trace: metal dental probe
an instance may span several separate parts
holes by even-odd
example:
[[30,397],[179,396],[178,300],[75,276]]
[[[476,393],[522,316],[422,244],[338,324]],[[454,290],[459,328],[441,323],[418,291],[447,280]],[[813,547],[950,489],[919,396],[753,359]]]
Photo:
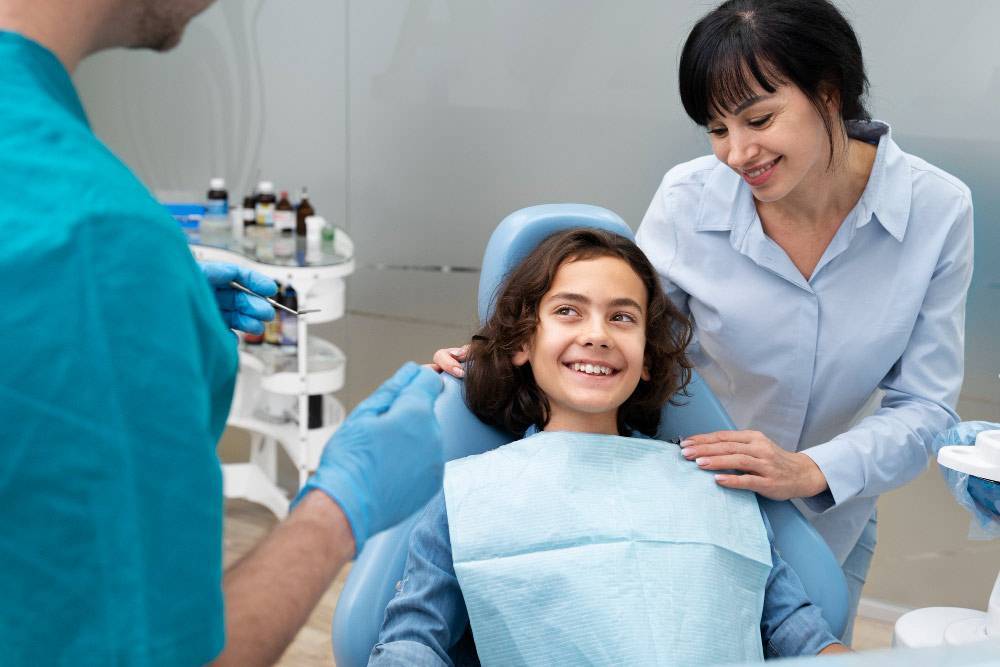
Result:
[[229,285],[234,288],[247,294],[259,297],[265,300],[273,306],[281,309],[289,313],[297,316],[315,312],[319,312],[320,309],[305,309],[296,311],[270,298],[257,293],[235,281],[231,281]]

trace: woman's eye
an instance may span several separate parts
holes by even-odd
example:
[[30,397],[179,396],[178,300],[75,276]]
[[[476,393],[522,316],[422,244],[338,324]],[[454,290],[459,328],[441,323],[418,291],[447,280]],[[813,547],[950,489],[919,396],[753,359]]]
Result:
[[772,114],[768,114],[762,117],[753,119],[748,122],[752,127],[759,128],[764,126],[772,119]]
[[722,127],[717,127],[715,128],[710,128],[707,130],[708,134],[717,137],[723,137],[727,132],[726,128]]

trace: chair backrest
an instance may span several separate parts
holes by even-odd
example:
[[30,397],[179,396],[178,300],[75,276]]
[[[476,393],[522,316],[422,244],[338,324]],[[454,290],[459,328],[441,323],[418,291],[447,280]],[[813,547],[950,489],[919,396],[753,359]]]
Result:
[[[383,621],[385,608],[394,594],[396,582],[402,577],[409,545],[409,537],[420,511],[402,523],[369,539],[352,568],[337,607],[333,623],[333,645],[336,664],[348,667],[366,665]],[[478,302],[481,321],[489,316],[496,293],[508,273],[543,239],[560,230],[578,227],[599,227],[633,239],[633,233],[617,215],[600,207],[571,204],[532,206],[511,214],[494,230],[484,255]],[[775,532],[776,544],[784,558],[799,575],[812,601],[820,606],[835,635],[840,635],[847,624],[847,588],[840,567],[824,541],[791,503],[760,499]],[[513,440],[515,436],[482,423],[465,406],[461,382],[446,376],[444,389],[434,408],[441,425],[446,461],[483,452]],[[679,405],[665,406],[659,434],[662,439],[734,428],[724,408],[696,373]]]

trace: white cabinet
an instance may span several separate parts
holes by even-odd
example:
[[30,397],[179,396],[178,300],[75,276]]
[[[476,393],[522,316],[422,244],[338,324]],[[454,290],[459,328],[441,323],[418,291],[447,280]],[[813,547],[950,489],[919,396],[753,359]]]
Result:
[[[298,343],[295,347],[241,344],[239,373],[228,423],[251,433],[250,455],[246,462],[223,465],[225,497],[242,498],[267,506],[279,519],[287,515],[289,502],[288,494],[278,483],[278,449],[283,450],[298,471],[298,486],[304,485],[310,471],[316,468],[324,445],[343,420],[345,408],[333,394],[344,386],[346,360],[344,353],[332,342],[309,336],[309,325],[340,319],[345,311],[345,278],[354,271],[353,243],[342,230],[336,229],[333,245],[322,248],[305,247],[300,241],[289,254],[287,246],[275,254],[276,239],[264,231],[238,239],[226,235],[203,239],[196,233],[188,233],[192,254],[200,261],[219,261],[236,263],[268,275],[284,285],[291,285],[298,295],[298,310],[315,309],[320,311],[297,317]],[[309,429],[311,395],[313,411],[322,411],[321,426]]]

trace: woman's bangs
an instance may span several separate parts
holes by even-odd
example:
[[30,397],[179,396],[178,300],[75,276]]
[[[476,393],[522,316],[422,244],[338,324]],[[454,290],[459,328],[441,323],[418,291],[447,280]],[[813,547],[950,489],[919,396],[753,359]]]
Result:
[[697,122],[704,126],[712,119],[731,113],[747,100],[757,95],[761,88],[768,93],[772,93],[786,81],[768,60],[759,57],[750,45],[739,39],[722,41],[699,65],[697,75],[702,85],[704,105],[699,111]]

